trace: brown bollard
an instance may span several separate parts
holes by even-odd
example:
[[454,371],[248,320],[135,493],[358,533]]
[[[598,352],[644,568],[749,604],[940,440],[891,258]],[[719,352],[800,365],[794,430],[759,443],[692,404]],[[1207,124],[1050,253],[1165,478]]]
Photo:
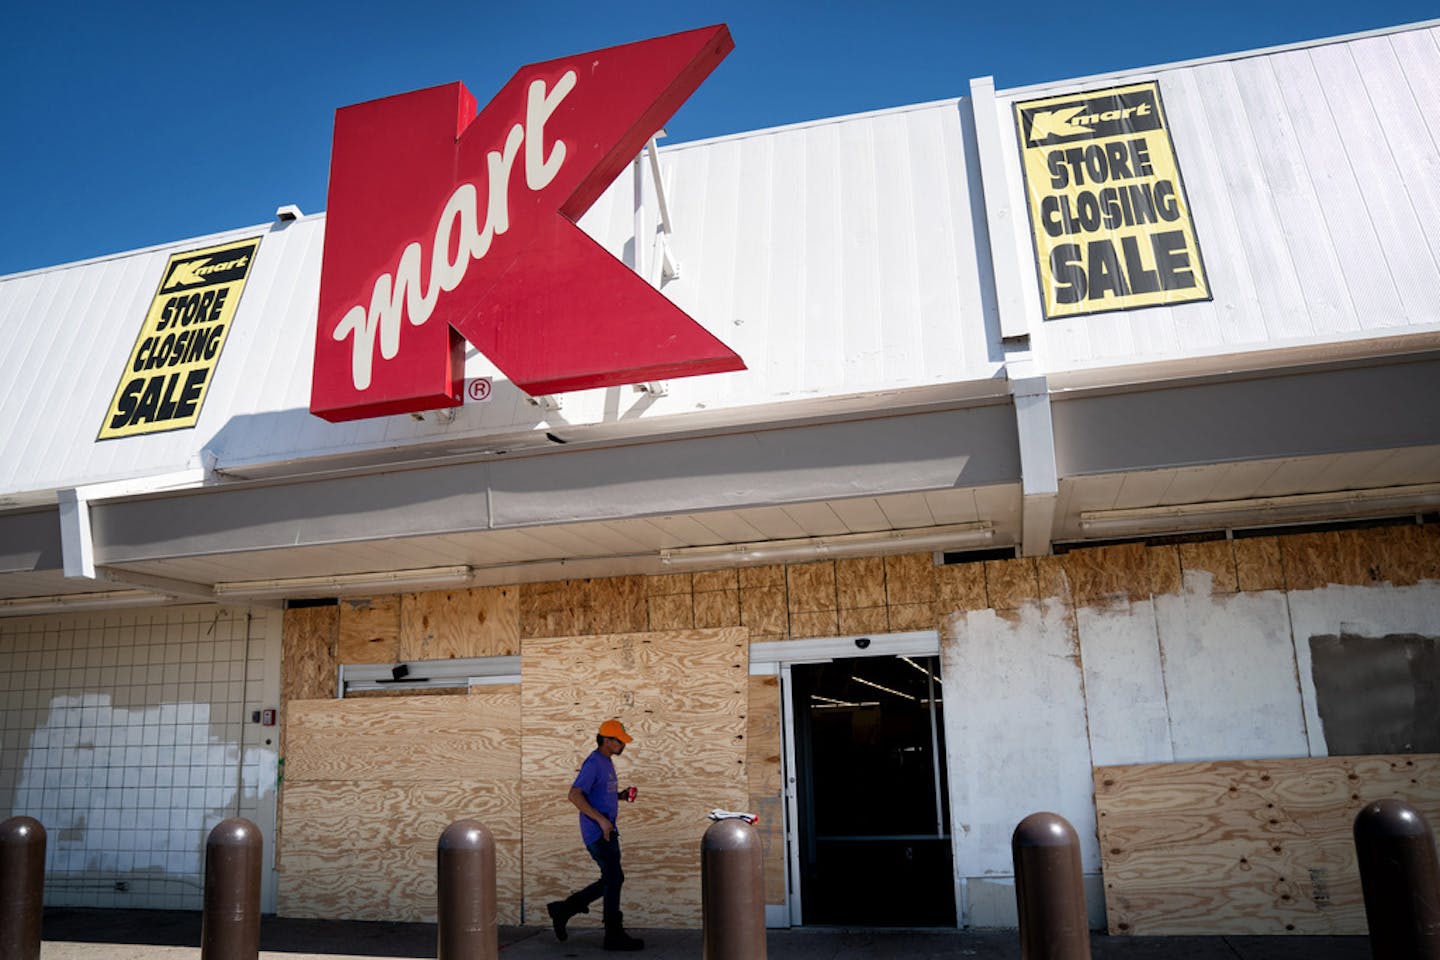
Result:
[[211,830],[206,843],[201,944],[201,960],[257,960],[259,951],[261,861],[263,852],[263,840],[259,828],[249,820],[237,817],[224,820]]
[[1375,960],[1440,960],[1440,879],[1434,835],[1425,818],[1409,805],[1396,799],[1384,799],[1368,804],[1357,814],[1353,828],[1372,953]]
[[764,960],[766,953],[764,890],[761,840],[753,826],[740,819],[718,820],[706,830],[702,840],[702,876],[703,960]]
[[437,844],[438,960],[497,960],[499,949],[498,944],[495,841],[489,829],[475,820],[463,819],[451,823],[442,834]]
[[0,960],[39,960],[41,949],[41,934],[46,832],[39,821],[27,816],[17,816],[0,823]]
[[1069,822],[1057,814],[1043,812],[1030,815],[1019,823],[1012,837],[1012,852],[1015,871],[1021,954],[1022,960],[1090,960],[1090,942],[1078,837]]

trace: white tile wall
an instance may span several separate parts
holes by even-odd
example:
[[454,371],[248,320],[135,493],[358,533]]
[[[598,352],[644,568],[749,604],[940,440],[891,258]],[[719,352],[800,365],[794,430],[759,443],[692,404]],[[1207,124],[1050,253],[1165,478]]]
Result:
[[266,863],[271,860],[278,737],[275,730],[250,723],[251,711],[277,706],[280,641],[278,619],[240,609],[195,606],[96,615],[0,620],[0,814],[34,816],[47,830],[45,903],[52,905],[199,909],[202,904],[204,843],[211,828],[226,817],[245,816],[266,834]]

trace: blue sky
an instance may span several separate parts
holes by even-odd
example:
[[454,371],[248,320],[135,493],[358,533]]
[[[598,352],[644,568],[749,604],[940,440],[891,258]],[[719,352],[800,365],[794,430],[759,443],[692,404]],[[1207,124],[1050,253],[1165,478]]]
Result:
[[295,203],[308,213],[324,210],[332,112],[339,106],[455,80],[465,81],[482,105],[519,65],[718,22],[729,23],[738,47],[667,126],[671,143],[964,94],[972,77],[992,75],[1002,88],[1284,44],[1440,17],[1438,0],[1288,3],[1223,0],[1208,3],[910,2],[747,0],[648,4],[415,0],[410,2],[72,3],[43,0],[13,4],[0,25],[0,275],[266,222],[280,204]]

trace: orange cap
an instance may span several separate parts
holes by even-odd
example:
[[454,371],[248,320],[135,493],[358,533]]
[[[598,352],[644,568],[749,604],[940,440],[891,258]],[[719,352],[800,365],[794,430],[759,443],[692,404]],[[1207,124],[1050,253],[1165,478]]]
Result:
[[611,719],[603,722],[600,726],[598,733],[599,736],[617,739],[623,743],[631,743],[633,739],[626,731],[622,723],[617,720]]

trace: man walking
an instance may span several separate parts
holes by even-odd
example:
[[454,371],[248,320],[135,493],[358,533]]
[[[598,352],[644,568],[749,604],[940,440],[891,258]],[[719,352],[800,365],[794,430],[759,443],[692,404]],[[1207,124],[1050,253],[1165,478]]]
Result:
[[596,738],[596,748],[586,759],[568,793],[568,800],[578,808],[582,841],[590,855],[600,867],[601,878],[565,899],[548,903],[547,907],[557,938],[563,942],[567,937],[566,924],[576,913],[589,913],[589,904],[603,896],[604,949],[622,951],[643,949],[643,940],[629,936],[623,928],[623,916],[620,910],[620,893],[623,882],[619,833],[615,826],[619,800],[623,797],[633,800],[635,788],[619,791],[612,758],[621,754],[632,739],[618,720],[610,719],[601,723]]

